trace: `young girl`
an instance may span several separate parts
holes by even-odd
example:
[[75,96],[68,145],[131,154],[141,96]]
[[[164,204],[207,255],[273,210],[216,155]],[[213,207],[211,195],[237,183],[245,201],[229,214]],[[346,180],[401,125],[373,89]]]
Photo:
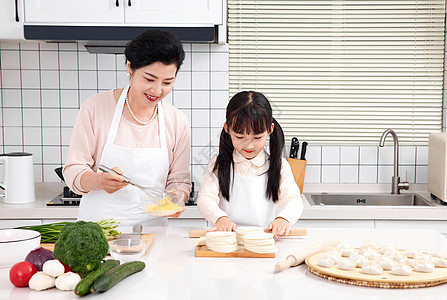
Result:
[[[233,96],[228,104],[226,112],[226,121],[220,137],[219,154],[210,161],[197,201],[199,211],[206,220],[216,225],[210,230],[234,231],[237,225],[245,225],[265,227],[269,228],[276,237],[283,234],[287,235],[292,225],[297,221],[303,210],[303,205],[299,189],[294,180],[290,165],[282,156],[284,145],[284,135],[280,126],[272,116],[272,111],[269,101],[262,93],[251,91],[243,91]],[[264,149],[267,138],[270,138],[270,154],[266,153]]]

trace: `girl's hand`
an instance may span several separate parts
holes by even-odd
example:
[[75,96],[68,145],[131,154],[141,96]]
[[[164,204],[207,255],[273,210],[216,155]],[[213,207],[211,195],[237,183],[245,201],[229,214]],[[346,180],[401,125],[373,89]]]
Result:
[[[101,188],[102,189],[108,193],[113,193],[127,186],[127,184],[122,177],[116,174],[107,172],[101,172],[103,173],[99,173],[98,179],[98,183]],[[114,167],[113,170],[117,172],[119,174],[123,174],[123,173],[118,167]]]
[[286,219],[279,217],[275,219],[268,225],[268,229],[272,231],[272,235],[273,234],[275,239],[279,237],[281,235],[288,235],[291,228],[291,226],[289,222]]
[[230,220],[228,217],[225,216],[218,219],[214,227],[209,230],[210,231],[235,231],[236,227],[237,227],[236,224],[231,221]]

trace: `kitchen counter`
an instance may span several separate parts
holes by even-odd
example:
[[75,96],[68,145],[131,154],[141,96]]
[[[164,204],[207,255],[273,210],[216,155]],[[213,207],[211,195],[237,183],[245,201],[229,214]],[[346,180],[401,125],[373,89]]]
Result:
[[[430,201],[435,206],[419,207],[411,207],[345,206],[311,206],[303,195],[304,206],[304,210],[299,222],[296,226],[301,227],[309,224],[300,225],[300,222],[324,220],[354,220],[358,221],[367,220],[424,220],[432,222],[447,221],[447,206],[441,205],[439,201],[432,200],[426,190],[426,185],[417,184],[411,186],[409,191],[405,191],[402,193],[409,192],[417,193]],[[46,206],[46,203],[61,193],[64,183],[36,183],[36,202],[28,204],[15,205],[0,203],[0,220],[22,220],[35,219],[56,221],[59,220],[76,219],[78,212],[78,207],[74,206]],[[389,193],[390,189],[390,184],[306,184],[304,193],[320,193],[322,192],[337,193],[348,192],[353,193],[357,192],[362,193]],[[187,206],[185,211],[179,219],[203,219],[196,206]],[[330,227],[324,223],[322,227]],[[444,228],[441,232],[447,232]]]
[[[304,265],[288,269],[280,273],[273,272],[276,262],[285,259],[288,255],[304,246],[323,240],[338,238],[344,243],[359,247],[366,240],[398,246],[403,249],[414,249],[430,251],[447,251],[447,239],[434,230],[398,230],[362,229],[337,229],[331,228],[309,229],[307,237],[286,238],[276,241],[278,252],[276,258],[194,258],[194,248],[192,240],[187,236],[190,228],[174,227],[147,227],[142,232],[157,234],[148,252],[143,258],[146,264],[146,269],[125,279],[106,293],[86,295],[83,299],[176,299],[192,300],[227,299],[283,299],[364,299],[423,300],[445,299],[447,294],[447,284],[427,288],[405,289],[386,289],[361,287],[329,281],[310,273]],[[25,288],[14,288],[8,278],[8,268],[0,268],[0,299],[43,299],[81,299],[72,292],[65,292],[54,289],[38,292]],[[131,230],[123,227],[122,231]]]
[[[432,206],[409,207],[383,206],[312,206],[304,197],[304,208],[303,213],[300,219],[353,219],[360,220],[364,219],[387,220],[447,220],[447,206],[441,204],[439,200],[435,200],[431,199],[425,184],[413,184],[408,191],[401,191],[402,194],[407,193],[414,193],[418,194],[434,205]],[[304,193],[357,193],[361,194],[372,193],[390,193],[391,188],[391,184],[309,184],[305,186]]]

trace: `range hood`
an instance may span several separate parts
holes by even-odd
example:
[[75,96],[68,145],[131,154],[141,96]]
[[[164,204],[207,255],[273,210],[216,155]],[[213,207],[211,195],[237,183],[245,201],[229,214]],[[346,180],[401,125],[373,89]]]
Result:
[[199,43],[216,43],[218,40],[218,26],[188,27],[152,27],[130,26],[70,26],[48,25],[32,25],[24,24],[24,31],[25,39],[30,40],[43,40],[49,42],[78,42],[83,44],[90,53],[100,53],[123,54],[126,44],[144,31],[151,29],[159,29],[171,32],[177,36],[182,42]]

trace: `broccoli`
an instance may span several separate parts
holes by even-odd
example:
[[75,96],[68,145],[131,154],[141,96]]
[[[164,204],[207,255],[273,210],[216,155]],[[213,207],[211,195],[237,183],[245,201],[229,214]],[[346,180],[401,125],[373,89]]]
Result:
[[109,247],[108,242],[101,228],[97,223],[82,221],[67,224],[63,227],[54,247],[54,254],[57,259],[63,263],[71,267],[74,272],[81,274],[86,274],[91,272],[99,267],[101,262],[107,256]]

